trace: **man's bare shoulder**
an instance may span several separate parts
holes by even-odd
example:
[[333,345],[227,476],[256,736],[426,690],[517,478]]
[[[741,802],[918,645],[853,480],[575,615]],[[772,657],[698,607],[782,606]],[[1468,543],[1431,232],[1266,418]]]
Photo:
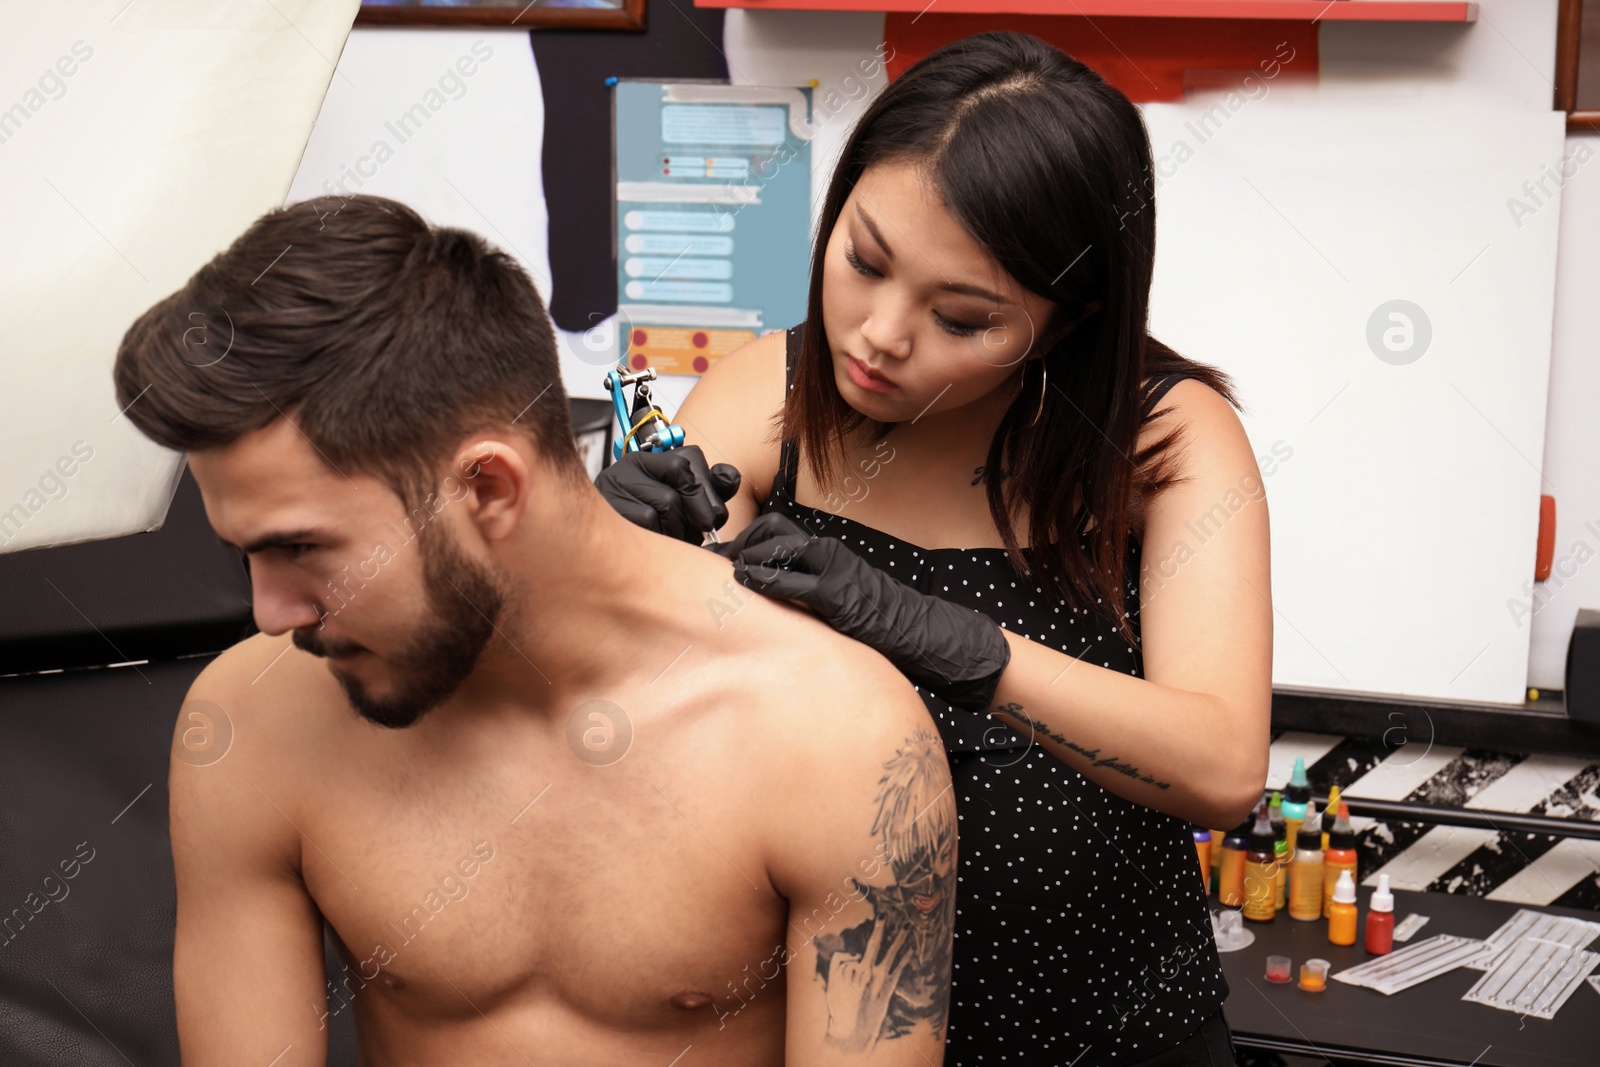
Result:
[[[319,738],[315,736],[336,724],[336,717],[327,713],[337,686],[319,659],[294,647],[287,635],[272,636],[258,633],[224,650],[198,675],[190,687],[177,726],[174,753],[180,756],[186,745],[203,737],[203,730],[196,730],[214,723],[219,739],[230,745],[226,755],[237,763],[250,763],[260,770]],[[208,717],[210,724],[195,719],[195,714]]]
[[197,677],[197,685],[203,680],[207,685],[215,687],[218,692],[231,691],[241,680],[247,685],[283,655],[292,654],[292,643],[287,635],[272,636],[258,632],[223,650]]
[[915,721],[926,719],[927,711],[908,680],[877,651],[837,632],[807,608],[751,590],[737,582],[731,562],[716,553],[680,544],[663,543],[650,546],[661,555],[654,568],[658,573],[671,572],[678,581],[674,603],[696,621],[688,627],[686,638],[714,653],[718,681],[761,695],[760,703],[778,714],[805,713],[818,728],[825,723],[848,726],[856,716],[850,709],[865,702],[879,704],[886,713]]
[[789,655],[781,664],[782,680],[787,683],[779,687],[781,710],[791,716],[805,714],[814,734],[858,734],[876,724],[890,734],[902,735],[906,730],[930,723],[928,711],[908,679],[876,650],[839,634],[807,612],[786,610],[784,622],[794,624]]
[[300,817],[301,774],[294,754],[318,743],[305,737],[303,724],[314,719],[307,694],[293,692],[293,673],[305,668],[286,637],[274,638],[259,634],[230,647],[208,664],[191,685],[175,722],[169,777],[169,825],[180,893],[240,892],[248,879],[274,881],[290,878],[299,866],[300,848],[293,822]]
[[744,713],[768,732],[768,747],[789,763],[802,758],[815,762],[820,772],[833,773],[844,765],[838,746],[875,739],[891,743],[933,726],[928,711],[909,680],[875,649],[838,633],[807,609],[736,586],[725,586],[721,593],[732,612],[721,620],[722,651],[730,671],[724,681],[759,698],[743,702]]
[[[747,683],[754,698],[738,709],[745,727],[741,737],[742,808],[757,836],[767,881],[791,904],[792,949],[803,962],[820,960],[810,938],[822,931],[838,950],[841,931],[871,917],[891,925],[916,924],[911,911],[896,911],[896,902],[921,901],[914,909],[921,922],[954,886],[955,816],[948,759],[935,723],[910,681],[876,651],[837,633],[816,617],[779,601],[758,613],[767,651],[752,663]],[[948,953],[942,964],[926,963],[926,981],[947,983]],[[949,939],[949,916],[941,910],[932,925],[934,943]],[[849,899],[876,900],[871,908],[850,908]],[[808,974],[819,965],[813,962],[801,970]]]

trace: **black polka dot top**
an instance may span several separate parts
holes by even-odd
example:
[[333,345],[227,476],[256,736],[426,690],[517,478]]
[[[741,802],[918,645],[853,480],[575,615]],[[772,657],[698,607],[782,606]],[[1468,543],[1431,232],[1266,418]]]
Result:
[[[1221,1007],[1228,993],[1214,941],[1190,823],[1121,799],[990,715],[964,711],[922,691],[947,748],[956,793],[959,831],[958,896],[946,1067],[998,1064],[1133,1064],[1178,1044]],[[1142,677],[1142,657],[1095,615],[1053,603],[1039,586],[1020,579],[1001,548],[922,549],[845,517],[796,504],[797,441],[782,443],[780,470],[762,512],[779,511],[820,535],[837,537],[863,558],[914,589],[981,611],[1005,628],[1091,663]],[[1137,633],[1139,546],[1130,539],[1126,611]],[[788,334],[788,377],[792,387],[799,327]],[[1180,376],[1159,383],[1158,399]]]

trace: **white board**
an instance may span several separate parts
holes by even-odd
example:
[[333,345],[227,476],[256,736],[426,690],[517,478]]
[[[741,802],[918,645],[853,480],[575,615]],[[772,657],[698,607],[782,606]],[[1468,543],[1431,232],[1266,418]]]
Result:
[[0,552],[104,538],[159,528],[180,475],[182,457],[153,445],[120,415],[110,376],[117,345],[135,317],[173,291],[261,214],[282,204],[358,6],[357,0],[148,0],[77,0],[67,3],[7,3],[0,45],[0,347]]
[[[1257,456],[1279,455],[1265,483],[1271,515],[1276,687],[1411,696],[1449,701],[1522,704],[1527,677],[1530,625],[1510,608],[1532,576],[1537,532],[1555,284],[1559,183],[1548,180],[1563,158],[1563,116],[1511,108],[1320,102],[1304,95],[1290,102],[1209,99],[1143,106],[1160,174],[1157,253],[1150,328],[1163,342],[1234,375]],[[1404,321],[1389,313],[1408,314],[1415,333],[1407,350]],[[1431,337],[1425,350],[1415,347],[1425,325]]]

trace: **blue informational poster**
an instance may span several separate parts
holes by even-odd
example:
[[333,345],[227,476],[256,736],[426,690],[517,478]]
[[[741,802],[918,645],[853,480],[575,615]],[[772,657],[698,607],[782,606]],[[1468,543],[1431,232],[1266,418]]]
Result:
[[732,86],[719,83],[622,79],[614,86],[615,172],[615,242],[623,358],[633,368],[653,367],[661,374],[700,375],[720,356],[768,332],[784,329],[804,319],[810,256],[810,89]]

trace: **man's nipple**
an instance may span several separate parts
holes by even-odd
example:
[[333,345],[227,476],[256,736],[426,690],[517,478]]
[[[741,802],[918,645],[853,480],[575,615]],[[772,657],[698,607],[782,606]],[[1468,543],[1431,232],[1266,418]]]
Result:
[[674,994],[669,1001],[673,1007],[688,1011],[703,1009],[712,1003],[712,998],[709,994],[698,991],[687,991]]

